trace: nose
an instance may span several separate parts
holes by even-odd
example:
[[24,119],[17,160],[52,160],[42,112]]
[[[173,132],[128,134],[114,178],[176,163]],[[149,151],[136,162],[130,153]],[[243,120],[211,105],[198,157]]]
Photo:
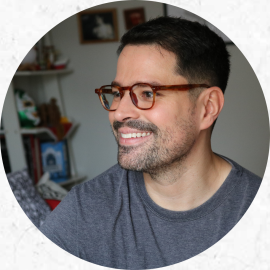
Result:
[[129,119],[136,119],[140,117],[140,110],[133,104],[130,96],[129,91],[124,91],[124,95],[120,101],[118,107],[114,112],[114,116],[115,120],[121,122],[125,121]]

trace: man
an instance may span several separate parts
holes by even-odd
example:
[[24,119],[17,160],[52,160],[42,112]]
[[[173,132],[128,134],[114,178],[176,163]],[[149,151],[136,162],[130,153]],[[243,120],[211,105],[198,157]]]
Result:
[[223,40],[205,26],[177,18],[161,17],[135,27],[125,34],[121,40],[116,76],[113,82],[96,90],[102,105],[109,113],[109,118],[118,146],[118,164],[94,179],[74,187],[47,219],[41,230],[48,238],[67,251],[87,261],[108,267],[126,269],[147,269],[168,266],[190,258],[207,249],[228,233],[244,214],[254,198],[261,183],[261,179],[231,160],[212,152],[210,140],[214,124],[223,107],[224,101],[223,93],[226,87],[229,74],[229,56]]

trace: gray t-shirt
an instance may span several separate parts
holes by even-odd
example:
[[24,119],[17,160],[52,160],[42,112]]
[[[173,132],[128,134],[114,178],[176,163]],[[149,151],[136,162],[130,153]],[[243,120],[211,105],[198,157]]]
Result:
[[74,187],[52,213],[48,217],[40,230],[56,244],[72,254],[89,262],[112,268],[131,269],[146,269],[163,267],[177,263],[190,258],[202,252],[214,244],[229,232],[245,213],[253,200],[261,183],[261,179],[231,160],[227,159],[232,165],[232,169],[228,177],[216,193],[208,200],[197,208],[187,211],[171,211],[160,207],[152,201],[146,190],[142,173],[125,170],[116,165],[94,179],[81,184]]

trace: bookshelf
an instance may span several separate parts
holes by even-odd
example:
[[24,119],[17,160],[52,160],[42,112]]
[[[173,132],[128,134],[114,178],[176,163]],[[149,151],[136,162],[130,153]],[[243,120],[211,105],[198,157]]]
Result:
[[15,76],[35,76],[58,75],[71,73],[74,71],[71,69],[66,68],[66,69],[53,70],[49,70],[33,71],[17,71],[15,74]]
[[[46,133],[52,140],[57,141],[56,135],[48,128],[43,127],[37,128],[21,128],[18,117],[16,103],[14,93],[15,86],[14,85],[14,80],[21,78],[26,79],[31,87],[31,91],[37,91],[35,92],[43,91],[40,102],[48,102],[51,97],[56,98],[62,115],[67,115],[65,110],[59,76],[66,75],[72,73],[73,69],[65,69],[61,70],[30,71],[17,71],[14,76],[10,84],[5,100],[3,108],[2,117],[4,125],[4,130],[1,130],[0,135],[5,136],[11,170],[12,172],[20,170],[28,166],[27,165],[24,146],[22,137],[25,135],[33,135],[38,136]],[[61,185],[70,185],[78,183],[87,177],[83,175],[80,175],[77,171],[76,165],[71,144],[70,145],[71,136],[78,127],[79,123],[75,121],[72,121],[72,126],[65,136],[68,145],[71,176],[65,183],[61,183]],[[42,84],[42,89],[36,88],[32,81],[39,82]],[[18,81],[17,83],[16,87],[18,87]]]
[[[56,142],[57,140],[57,138],[55,134],[48,128],[44,127],[39,127],[41,128],[22,128],[20,129],[20,133],[23,135],[33,135],[46,134],[52,139]],[[69,139],[69,138],[73,133],[79,125],[79,123],[75,121],[72,121],[72,125],[71,127],[66,134],[63,139]]]

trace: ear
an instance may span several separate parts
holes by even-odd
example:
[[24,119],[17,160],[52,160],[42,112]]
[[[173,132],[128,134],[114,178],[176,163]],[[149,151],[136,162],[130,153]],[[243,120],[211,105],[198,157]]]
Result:
[[200,129],[204,130],[208,128],[212,125],[219,115],[223,107],[224,103],[224,96],[222,90],[218,87],[211,87],[202,92],[202,93],[199,97],[200,106],[201,110],[200,118],[201,122]]

